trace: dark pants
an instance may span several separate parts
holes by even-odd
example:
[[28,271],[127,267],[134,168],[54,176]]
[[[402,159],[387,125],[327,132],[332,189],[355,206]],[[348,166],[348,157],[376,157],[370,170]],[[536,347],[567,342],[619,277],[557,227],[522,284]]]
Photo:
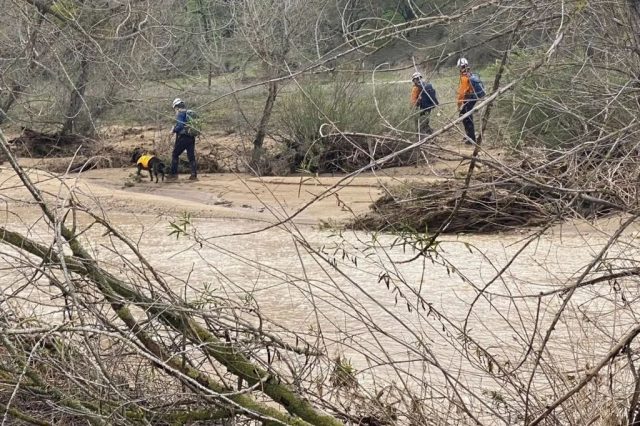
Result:
[[197,175],[195,152],[195,137],[183,134],[176,135],[176,139],[172,155],[171,168],[171,175],[177,175],[178,171],[178,160],[180,155],[186,150],[187,152],[187,157],[190,164],[191,172],[192,177]]
[[417,119],[418,123],[418,129],[421,136],[425,135],[429,135],[434,132],[430,126],[430,116],[433,108],[429,108],[427,109],[421,110],[419,114]]
[[[473,115],[469,115],[469,116],[463,119],[463,123],[465,130],[465,132],[470,141],[476,142],[475,127],[474,129]],[[460,111],[460,117],[473,109],[477,101],[475,100],[471,100],[469,101],[465,101]]]

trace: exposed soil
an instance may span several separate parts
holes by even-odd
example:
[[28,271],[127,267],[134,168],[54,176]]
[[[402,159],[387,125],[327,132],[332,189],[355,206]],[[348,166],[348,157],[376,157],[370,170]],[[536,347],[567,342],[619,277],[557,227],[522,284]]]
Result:
[[[136,170],[131,161],[131,153],[137,147],[154,152],[169,165],[173,139],[169,131],[148,127],[124,128],[116,126],[102,129],[99,140],[77,140],[75,144],[57,141],[53,138],[42,139],[52,147],[34,149],[33,133],[26,139],[15,136],[11,141],[22,165],[33,168],[31,174],[37,176],[52,193],[56,192],[57,183],[47,174],[36,170],[61,174],[67,185],[73,186],[87,196],[86,203],[98,203],[107,211],[177,215],[185,211],[200,217],[240,218],[273,222],[275,217],[281,219],[296,213],[294,222],[314,224],[350,221],[369,210],[370,205],[387,192],[388,187],[403,186],[417,182],[433,182],[453,177],[461,164],[459,154],[471,154],[470,148],[460,144],[446,145],[451,149],[450,158],[437,158],[422,154],[414,166],[395,167],[363,173],[345,180],[345,173],[325,174],[297,174],[275,177],[257,177],[244,171],[244,154],[248,149],[237,135],[220,135],[197,140],[199,180],[195,182],[187,180],[188,174],[180,174],[178,181],[152,183],[145,171],[139,179],[135,174]],[[2,175],[7,176],[13,172],[5,165]],[[41,156],[33,155],[34,152],[47,154]]]
[[[190,170],[184,154],[178,168],[182,176],[176,181],[152,182],[147,172],[137,175],[131,156],[136,149],[156,154],[169,166],[174,137],[170,132],[152,127],[104,128],[96,140],[74,136],[48,135],[26,130],[11,140],[11,145],[23,165],[59,175],[87,194],[85,202],[99,208],[121,212],[177,215],[187,212],[193,216],[237,218],[275,222],[292,219],[297,223],[339,225],[369,231],[420,232],[442,229],[448,233],[509,231],[543,224],[555,220],[602,217],[616,212],[622,196],[607,187],[576,198],[575,193],[556,188],[581,188],[580,174],[568,173],[564,162],[549,166],[546,158],[529,157],[524,161],[506,160],[502,152],[492,149],[479,151],[480,159],[510,163],[509,170],[498,167],[483,171],[480,160],[466,190],[465,179],[472,147],[441,137],[425,146],[384,164],[382,168],[349,176],[346,172],[362,168],[373,158],[379,158],[401,148],[395,140],[367,140],[355,134],[328,142],[323,162],[327,168],[337,170],[331,174],[291,173],[285,176],[258,177],[249,172],[250,144],[243,144],[243,139],[235,135],[215,135],[197,140],[198,182],[186,180]],[[290,172],[290,167],[279,166],[275,142],[269,141],[263,163],[257,166],[264,170]],[[56,180],[47,175],[46,181],[53,185]],[[52,194],[60,189],[50,187]]]

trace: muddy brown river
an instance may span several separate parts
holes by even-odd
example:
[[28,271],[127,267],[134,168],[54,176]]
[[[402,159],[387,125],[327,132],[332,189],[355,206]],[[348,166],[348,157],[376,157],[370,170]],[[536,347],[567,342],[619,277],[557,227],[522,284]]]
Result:
[[[346,231],[292,222],[277,226],[269,225],[276,220],[267,213],[255,221],[229,211],[224,218],[194,217],[181,236],[171,235],[170,222],[179,223],[179,216],[120,211],[111,205],[108,216],[180,295],[191,301],[208,296],[231,299],[258,309],[266,320],[264,327],[288,337],[288,329],[325,348],[330,355],[346,357],[355,368],[360,385],[373,390],[392,384],[412,388],[427,382],[424,395],[439,387],[441,395],[446,393],[452,375],[459,390],[476,395],[507,386],[488,373],[487,359],[476,347],[483,347],[507,370],[520,364],[526,355],[539,346],[553,318],[565,299],[565,293],[553,293],[577,282],[623,220],[616,218],[594,224],[581,223],[560,225],[533,239],[534,230],[506,234],[442,236],[436,248],[421,257],[402,237]],[[620,337],[637,324],[638,289],[635,279],[621,278],[612,283],[605,282],[582,287],[572,296],[545,349],[544,373],[531,384],[552,397],[550,382],[565,389],[571,383],[557,384],[558,377],[581,374],[603,356]],[[25,260],[17,257],[15,251],[2,245],[0,276],[5,296],[17,294],[21,312],[51,323],[62,320],[58,301],[52,301],[45,285],[33,288],[24,285],[30,278],[15,267]],[[638,227],[629,227],[598,263],[587,279],[609,272],[638,266]],[[83,232],[83,240],[95,256],[116,272],[124,270],[123,257],[132,260],[132,254],[96,227]],[[2,223],[50,245],[52,240],[34,208],[13,206],[5,213]],[[528,359],[524,364],[522,378],[526,378]]]
[[[197,231],[198,236],[170,236],[169,219],[150,216],[111,214],[114,223],[139,245],[139,249],[179,293],[192,300],[202,296],[203,291],[257,305],[263,315],[284,328],[315,336],[320,328],[331,344],[331,350],[351,359],[358,370],[367,370],[370,356],[392,360],[407,359],[429,352],[440,361],[459,363],[458,344],[450,344],[467,319],[469,335],[492,350],[496,357],[513,362],[533,333],[535,318],[539,320],[538,330],[544,330],[563,299],[557,296],[544,298],[539,309],[537,294],[572,285],[603,247],[611,233],[584,224],[559,226],[526,247],[527,234],[443,236],[436,252],[427,257],[409,261],[416,253],[394,236],[324,230],[305,225],[263,230],[266,223],[242,220],[195,219],[187,232]],[[598,356],[608,345],[601,345],[603,338],[608,344],[638,321],[632,308],[636,290],[620,281],[617,291],[608,285],[588,287],[576,294],[549,345],[570,369]],[[628,259],[611,261],[616,265],[638,260],[634,231],[630,231],[611,251],[608,257]],[[86,243],[91,245],[97,258],[119,263],[107,238],[90,233]],[[518,251],[522,251],[500,277],[495,277]],[[483,297],[477,298],[478,290],[490,283]],[[604,228],[615,229],[610,221]],[[627,302],[620,300],[625,291]],[[600,330],[603,323],[612,326]]]

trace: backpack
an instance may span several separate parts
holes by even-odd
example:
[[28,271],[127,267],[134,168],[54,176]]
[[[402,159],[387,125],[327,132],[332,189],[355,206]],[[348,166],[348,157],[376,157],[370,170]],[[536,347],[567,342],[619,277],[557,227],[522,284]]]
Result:
[[480,78],[478,74],[474,73],[470,73],[469,80],[471,85],[474,93],[469,96],[473,99],[478,99],[482,98],[486,95],[486,91],[483,83]]
[[418,107],[422,110],[434,108],[439,102],[436,95],[436,92],[432,84],[423,82],[420,82],[422,88],[418,102]]
[[186,110],[186,120],[184,129],[184,133],[190,136],[195,137],[200,135],[202,126],[201,125],[201,121],[198,115],[195,111],[191,110]]

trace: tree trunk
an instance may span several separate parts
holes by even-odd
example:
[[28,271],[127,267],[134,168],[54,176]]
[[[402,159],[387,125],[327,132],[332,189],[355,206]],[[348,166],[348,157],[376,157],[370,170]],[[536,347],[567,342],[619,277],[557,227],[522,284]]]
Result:
[[[201,22],[203,28],[205,41],[209,48],[213,44],[212,35],[212,26],[209,15],[205,11],[204,6],[201,0],[198,0],[198,12],[200,16]],[[207,82],[209,91],[211,89],[213,70],[214,66],[211,62],[211,58],[209,58],[208,71],[208,78]],[[219,69],[219,66],[215,67]]]
[[[631,29],[632,34],[631,35],[634,46],[633,50],[638,58],[640,59],[640,0],[628,0],[629,12],[629,21]],[[640,72],[636,71],[635,76],[636,81],[634,83],[634,87],[640,88]],[[636,103],[640,108],[640,94],[636,98]]]
[[66,115],[66,119],[61,132],[63,135],[73,133],[74,129],[75,121],[82,107],[85,90],[88,82],[89,66],[89,61],[83,57],[80,63],[80,73],[73,89]]
[[275,102],[277,95],[278,85],[276,81],[270,82],[268,87],[269,89],[268,96],[266,101],[261,119],[257,128],[257,132],[253,143],[254,145],[252,159],[255,165],[260,158],[267,127],[269,123]]
[[0,101],[0,125],[4,123],[8,117],[8,112],[11,107],[20,95],[22,88],[19,82],[13,82],[7,96],[4,100]]
[[[4,100],[0,100],[0,125],[4,123],[8,117],[8,112],[11,107],[20,96],[23,90],[23,85],[18,80],[14,80],[11,84],[11,87],[7,96]],[[36,66],[35,59],[35,45],[38,32],[44,19],[44,14],[39,14],[33,30],[29,35],[29,40],[26,49],[29,58],[28,65],[28,74],[29,76]]]
[[629,10],[629,17],[632,34],[631,35],[634,41],[636,55],[640,57],[640,0],[628,0]]

